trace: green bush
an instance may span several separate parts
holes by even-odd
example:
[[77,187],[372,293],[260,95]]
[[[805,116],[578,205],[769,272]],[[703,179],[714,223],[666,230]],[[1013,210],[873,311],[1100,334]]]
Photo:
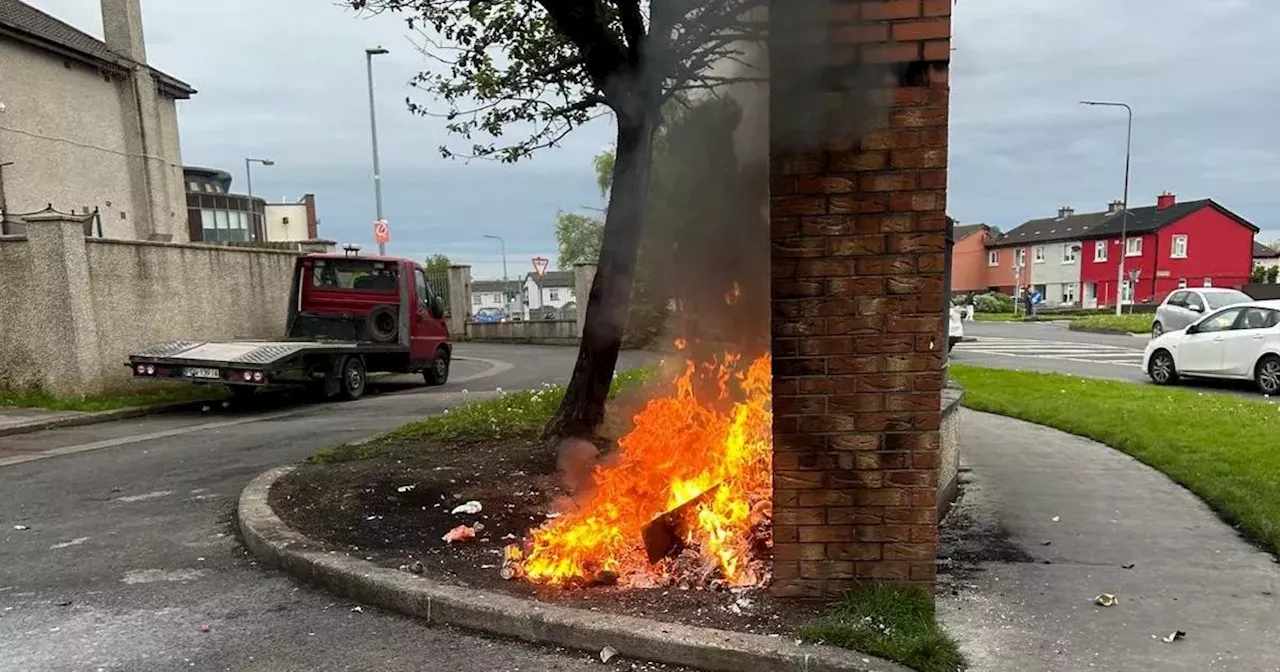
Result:
[[981,313],[1012,313],[1014,310],[1014,300],[1007,295],[997,292],[989,292],[975,297],[975,311]]

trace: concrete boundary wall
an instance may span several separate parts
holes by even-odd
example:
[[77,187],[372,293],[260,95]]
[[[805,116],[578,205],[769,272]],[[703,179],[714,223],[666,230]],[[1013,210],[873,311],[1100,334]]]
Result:
[[81,221],[51,212],[27,217],[27,236],[0,238],[0,388],[39,391],[60,396],[75,396],[134,389],[125,361],[129,352],[148,344],[176,338],[204,340],[282,337],[296,252],[190,244],[125,240],[85,239]]

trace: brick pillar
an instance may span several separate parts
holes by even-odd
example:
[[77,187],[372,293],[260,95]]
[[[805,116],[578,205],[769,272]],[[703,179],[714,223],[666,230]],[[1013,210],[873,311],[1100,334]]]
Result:
[[774,363],[774,591],[781,596],[828,598],[866,581],[892,581],[933,587],[937,532],[936,500],[941,394],[946,339],[943,316],[950,0],[790,0],[772,5],[770,57],[772,324]]

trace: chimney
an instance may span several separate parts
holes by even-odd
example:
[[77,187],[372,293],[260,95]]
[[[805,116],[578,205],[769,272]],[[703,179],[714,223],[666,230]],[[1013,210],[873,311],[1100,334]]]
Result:
[[1066,219],[1074,214],[1074,209],[1068,206],[1064,206],[1060,208],[1058,218],[1060,220]]
[[1157,210],[1163,210],[1172,207],[1176,202],[1176,195],[1173,193],[1166,190],[1159,195],[1157,201]]
[[145,64],[146,60],[141,7],[140,0],[101,0],[104,41],[107,47],[111,52],[140,64]]
[[1113,214],[1121,211],[1123,207],[1123,201],[1120,199],[1114,199],[1108,203],[1107,214]]

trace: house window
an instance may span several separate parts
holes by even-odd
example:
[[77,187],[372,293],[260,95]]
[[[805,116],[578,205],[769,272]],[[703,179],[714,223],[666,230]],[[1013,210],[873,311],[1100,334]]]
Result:
[[1141,256],[1142,252],[1142,238],[1127,238],[1125,243],[1126,247],[1125,256],[1130,257],[1137,256]]
[[1125,280],[1122,285],[1122,303],[1133,303],[1133,289],[1131,283],[1127,280]]
[[555,288],[548,289],[549,295],[549,301],[559,301],[559,289]]
[[1212,278],[1208,277],[1205,277],[1203,281],[1203,287],[1213,287]]
[[1045,262],[1045,249],[1042,245],[1034,248],[1034,259],[1035,263],[1041,263]]
[[1074,304],[1076,301],[1076,285],[1069,283],[1063,285],[1063,293],[1062,291],[1063,302],[1069,304]]
[[988,254],[988,266],[993,267],[998,266],[999,262],[999,250],[990,250]]
[[474,306],[478,306],[482,305],[483,301],[483,295],[479,294],[473,294],[473,300],[472,302]]
[[1026,248],[1016,250],[1016,259],[1015,266],[1026,266]]
[[1095,241],[1095,262],[1103,262],[1107,260],[1108,254],[1107,241],[1103,240]]
[[1064,244],[1062,251],[1062,264],[1074,264],[1077,260],[1077,251],[1075,245],[1071,244]]
[[1172,239],[1172,243],[1170,257],[1173,258],[1183,259],[1187,258],[1187,253],[1188,239],[1187,235],[1175,235]]

